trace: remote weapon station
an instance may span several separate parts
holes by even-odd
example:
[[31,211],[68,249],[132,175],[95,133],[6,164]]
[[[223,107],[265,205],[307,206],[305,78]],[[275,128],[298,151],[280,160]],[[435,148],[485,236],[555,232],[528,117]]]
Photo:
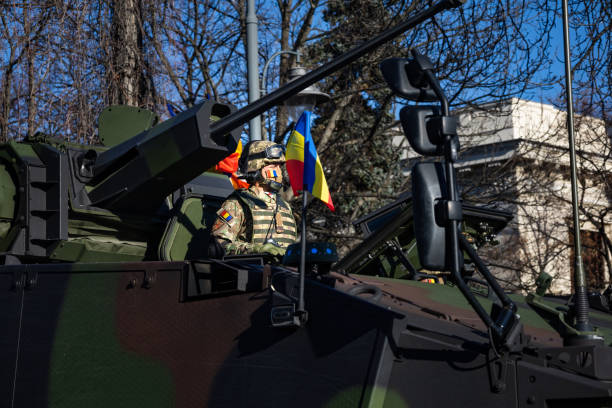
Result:
[[[217,407],[260,406],[311,407],[327,406],[368,407],[473,406],[521,407],[612,406],[612,316],[604,309],[594,313],[583,300],[570,305],[538,296],[506,295],[463,234],[463,228],[486,228],[492,235],[509,221],[511,215],[460,203],[454,168],[460,146],[455,121],[429,59],[412,49],[410,58],[391,58],[380,64],[383,75],[396,96],[429,103],[407,106],[400,112],[404,132],[415,152],[442,160],[417,164],[412,170],[413,192],[361,220],[366,240],[339,262],[331,244],[309,242],[305,267],[297,271],[300,246],[290,247],[282,265],[271,265],[260,257],[208,258],[209,230],[220,204],[233,190],[226,176],[205,172],[236,149],[243,123],[438,13],[463,5],[461,0],[442,0],[376,37],[242,109],[208,100],[160,124],[152,113],[128,107],[109,107],[99,119],[101,146],[81,146],[43,138],[7,142],[0,150],[0,407],[138,406]],[[447,285],[421,283],[433,270],[450,272]],[[382,273],[391,263],[405,274]],[[478,282],[483,291],[475,291],[472,282]],[[474,268],[482,278],[466,273]]]

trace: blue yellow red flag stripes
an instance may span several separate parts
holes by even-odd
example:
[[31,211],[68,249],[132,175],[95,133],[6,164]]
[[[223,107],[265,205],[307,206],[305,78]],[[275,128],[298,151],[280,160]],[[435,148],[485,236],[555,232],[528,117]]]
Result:
[[276,170],[267,170],[267,178],[276,178],[278,175]]
[[300,117],[287,143],[286,156],[286,165],[294,195],[297,195],[299,190],[306,188],[312,195],[318,198],[322,201],[334,212],[334,208],[325,177],[310,131],[310,123],[311,113],[306,110]]
[[223,210],[220,215],[225,220],[229,222],[234,218],[225,210]]

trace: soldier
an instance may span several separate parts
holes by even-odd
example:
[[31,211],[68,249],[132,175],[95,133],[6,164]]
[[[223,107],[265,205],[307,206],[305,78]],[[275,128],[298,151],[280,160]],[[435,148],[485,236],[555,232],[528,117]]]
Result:
[[227,254],[266,254],[278,257],[284,255],[287,246],[296,241],[296,224],[289,204],[281,198],[279,191],[282,186],[282,171],[281,166],[285,163],[284,150],[283,146],[270,141],[253,141],[246,146],[240,158],[240,169],[251,186],[247,189],[241,189],[234,191],[222,205],[217,214],[217,218],[213,226],[212,234]]

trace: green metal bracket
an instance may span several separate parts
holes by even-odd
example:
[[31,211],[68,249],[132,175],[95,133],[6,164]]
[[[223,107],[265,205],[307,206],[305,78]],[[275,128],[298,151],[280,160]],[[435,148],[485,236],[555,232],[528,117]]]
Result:
[[[535,294],[531,293],[526,296],[527,303],[535,309],[535,311],[548,321],[564,338],[571,335],[593,335],[602,336],[597,329],[587,332],[582,332],[575,329],[571,324],[566,321],[569,310],[567,307],[554,307],[544,302],[542,298]],[[542,316],[543,314],[547,317]]]

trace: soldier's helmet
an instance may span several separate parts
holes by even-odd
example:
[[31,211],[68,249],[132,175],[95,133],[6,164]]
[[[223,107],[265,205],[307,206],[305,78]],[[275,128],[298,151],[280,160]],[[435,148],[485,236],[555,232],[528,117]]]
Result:
[[246,174],[256,172],[267,165],[274,164],[281,164],[285,163],[284,146],[271,141],[253,141],[248,143],[241,155],[239,165],[242,173]]

